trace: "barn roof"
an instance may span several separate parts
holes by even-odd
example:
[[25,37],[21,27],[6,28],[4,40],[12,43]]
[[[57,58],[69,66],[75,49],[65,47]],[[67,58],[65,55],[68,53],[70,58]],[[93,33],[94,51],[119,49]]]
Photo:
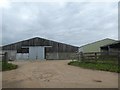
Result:
[[[57,43],[67,45],[77,47],[79,46],[76,46],[64,43],[58,42],[53,40],[49,40],[44,38],[38,37],[33,37],[35,38],[27,39],[13,43],[5,45],[2,46],[2,47],[11,45],[16,44],[21,42],[30,41],[34,40],[35,41],[39,40],[46,41],[46,42],[50,41],[54,43]],[[39,43],[39,41],[37,42],[35,42],[33,46],[36,45],[37,47],[37,43]],[[45,45],[48,46],[50,45]],[[43,46],[45,46],[44,44]],[[25,44],[25,46],[26,46],[26,45]]]
[[47,48],[46,50],[50,52],[56,52],[54,51],[58,52],[56,51],[63,52],[71,52],[75,51],[73,52],[77,51],[77,50],[79,47],[71,45],[58,42],[52,40],[48,40],[43,38],[36,37],[34,38],[33,38],[25,40],[10,44],[6,45],[2,47],[2,50],[20,50],[25,47],[36,46],[45,46],[43,47],[47,46],[47,47],[51,46],[51,48]]
[[109,44],[103,46],[100,48],[105,48],[109,46],[112,47],[120,48],[120,41],[116,41],[116,42]]
[[108,38],[104,39],[97,41],[90,43],[89,43],[85,45],[80,46],[80,48],[85,46],[93,44],[99,42],[107,40],[110,40],[116,42],[116,40]]

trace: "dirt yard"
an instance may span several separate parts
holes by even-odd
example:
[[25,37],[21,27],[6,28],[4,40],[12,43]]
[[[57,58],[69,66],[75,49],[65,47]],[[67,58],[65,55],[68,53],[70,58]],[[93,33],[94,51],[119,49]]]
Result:
[[70,61],[66,60],[57,61],[59,60],[57,60],[53,60],[55,61],[26,61],[12,62],[19,65],[19,68],[15,70],[7,71],[3,72],[2,75],[3,88],[118,88],[118,74],[116,73],[107,72],[94,70],[84,69],[77,67],[68,65],[66,64]]

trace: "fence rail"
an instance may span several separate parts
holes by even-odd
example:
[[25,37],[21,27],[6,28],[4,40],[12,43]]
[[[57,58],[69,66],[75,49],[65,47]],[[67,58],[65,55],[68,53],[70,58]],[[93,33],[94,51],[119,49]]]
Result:
[[107,61],[118,63],[118,61],[120,58],[120,52],[89,52],[85,53],[79,52],[79,54],[78,52],[74,58],[80,61],[87,61],[85,62],[94,61],[99,61],[102,62],[100,61],[104,62],[106,61],[109,62]]

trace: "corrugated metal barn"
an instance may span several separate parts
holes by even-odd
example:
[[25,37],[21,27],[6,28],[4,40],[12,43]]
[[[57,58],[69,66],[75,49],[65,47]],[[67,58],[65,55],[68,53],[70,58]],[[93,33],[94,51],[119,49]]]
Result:
[[104,52],[120,52],[120,41],[116,41],[116,42],[106,45],[101,47],[101,51]]
[[111,39],[107,38],[105,39],[104,39],[91,43],[84,45],[79,48],[79,52],[87,53],[88,52],[100,52],[101,50],[101,48],[99,47],[109,44],[116,42],[116,40]]
[[42,60],[49,59],[47,60],[54,59],[70,59],[72,55],[73,55],[78,51],[78,47],[62,43],[54,41],[49,40],[42,38],[37,37],[30,39],[21,41],[16,43],[11,44],[3,46],[2,49],[4,52],[8,52],[9,54],[9,58],[15,59],[18,60],[33,60],[38,59]]

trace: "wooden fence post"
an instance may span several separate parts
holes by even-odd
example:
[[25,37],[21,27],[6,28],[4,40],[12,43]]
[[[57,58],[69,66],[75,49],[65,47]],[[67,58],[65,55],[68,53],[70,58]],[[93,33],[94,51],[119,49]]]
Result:
[[95,51],[95,60],[97,63],[97,53]]
[[83,52],[80,52],[80,60],[83,61],[84,59],[84,57]]
[[8,53],[6,51],[4,54],[4,58],[3,62],[7,63],[8,61]]
[[79,62],[80,60],[80,53],[77,53],[76,56],[78,60]]

